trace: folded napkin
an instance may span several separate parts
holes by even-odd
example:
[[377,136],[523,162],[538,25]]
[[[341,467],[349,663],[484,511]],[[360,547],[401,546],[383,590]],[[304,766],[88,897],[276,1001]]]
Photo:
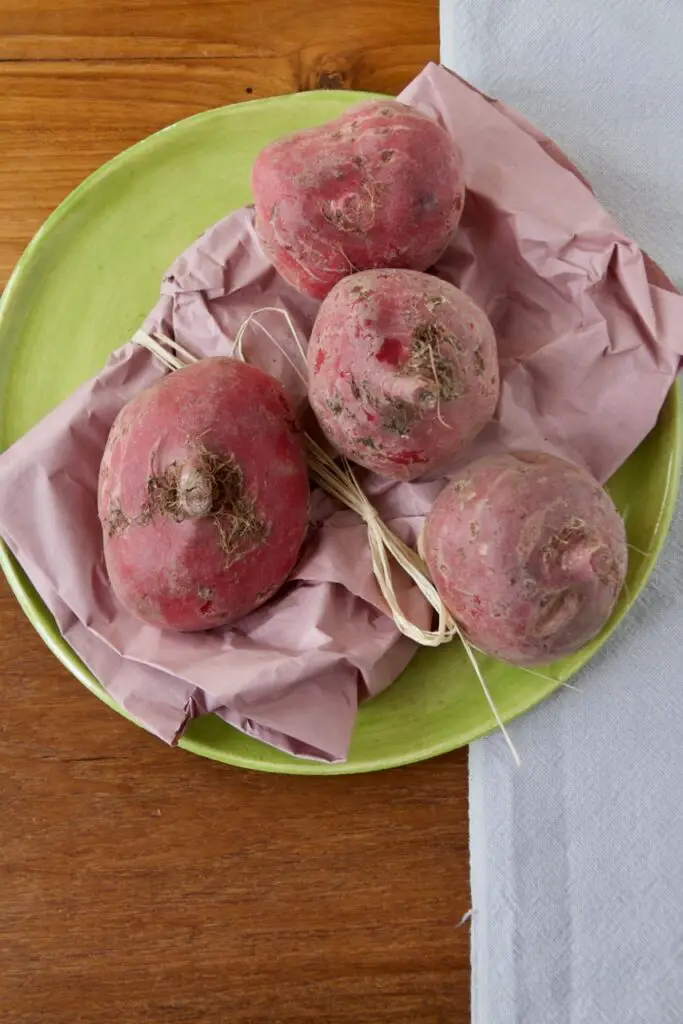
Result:
[[[470,752],[470,828],[472,900],[472,1019],[475,1024],[680,1024],[683,1019],[683,758],[683,517],[679,514],[651,585],[613,639],[576,680],[582,693],[564,691],[509,729],[523,761],[516,770],[499,738],[494,736],[474,744]],[[559,144],[590,181],[602,202],[680,287],[683,282],[683,69],[683,5],[677,0],[577,0],[564,4],[533,0],[442,0],[442,60],[478,87],[516,107]],[[632,400],[637,400],[638,382],[633,380]]]

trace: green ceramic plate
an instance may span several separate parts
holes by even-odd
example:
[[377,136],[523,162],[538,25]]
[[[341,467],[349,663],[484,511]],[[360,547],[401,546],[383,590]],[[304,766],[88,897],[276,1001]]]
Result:
[[[275,136],[332,118],[365,94],[324,92],[293,95],[209,111],[171,126],[121,154],[78,187],[46,222],[20,261],[0,304],[0,444],[8,446],[86,379],[98,371],[111,351],[130,337],[157,298],[160,277],[169,264],[207,226],[250,199],[249,170],[257,151]],[[421,650],[391,689],[361,708],[348,763],[334,766],[298,761],[239,734],[213,715],[195,721],[180,744],[190,751],[235,765],[284,773],[327,774],[377,770],[434,756],[465,744],[494,728],[492,717],[460,647],[454,643],[438,650]],[[610,490],[626,519],[631,543],[646,555],[632,554],[627,591],[607,631],[578,655],[552,666],[553,682],[484,658],[483,667],[502,718],[509,720],[537,704],[590,659],[622,617],[644,585],[664,539],[674,507],[682,450],[678,394],[672,391],[655,429],[610,484]],[[12,557],[2,548],[0,562],[21,605],[42,638],[76,678],[107,704],[120,711],[61,637],[49,613]]]

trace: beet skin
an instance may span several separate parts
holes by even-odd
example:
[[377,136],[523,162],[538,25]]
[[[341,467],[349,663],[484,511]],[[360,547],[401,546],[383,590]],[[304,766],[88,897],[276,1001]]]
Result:
[[474,645],[487,654],[518,665],[542,664],[577,651],[602,629],[615,607],[627,571],[627,547],[623,521],[607,493],[589,473],[571,462],[543,453],[517,452],[481,458],[459,473],[439,496],[428,517],[423,537],[424,556],[442,599]]
[[120,602],[134,615],[150,624],[192,632],[232,623],[263,603],[281,586],[295,565],[307,529],[309,489],[305,453],[285,392],[277,381],[258,369],[227,358],[208,358],[170,374],[126,403],[112,426],[100,468],[98,508],[103,529],[105,562],[112,587]]
[[342,454],[381,475],[397,479],[411,479],[424,474],[456,454],[480,432],[494,414],[500,387],[495,336],[486,315],[470,298],[452,284],[420,272],[396,269],[367,271],[342,279],[323,302],[311,335],[308,352],[309,400],[327,437]]
[[278,139],[266,147],[256,159],[251,176],[256,215],[256,229],[264,251],[280,274],[298,290],[320,300],[338,280],[352,272],[371,268],[400,267],[425,270],[439,259],[460,219],[465,197],[462,156],[448,134],[437,122],[413,108],[393,100],[369,101],[351,108],[331,122]]

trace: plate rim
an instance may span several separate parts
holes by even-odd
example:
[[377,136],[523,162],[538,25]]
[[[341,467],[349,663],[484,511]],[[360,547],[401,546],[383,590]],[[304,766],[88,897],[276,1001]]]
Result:
[[[284,94],[210,108],[164,126],[118,153],[95,170],[69,192],[39,227],[14,266],[0,299],[0,334],[15,292],[35,251],[70,212],[79,198],[108,177],[135,152],[151,149],[163,143],[164,137],[193,123],[236,112],[257,104],[261,107],[286,103],[309,102],[312,97],[329,99],[330,95],[337,95],[351,102],[380,96],[384,94],[353,90],[312,90],[304,93]],[[518,707],[501,715],[507,724],[543,701],[586,665],[613,634],[630,611],[647,584],[661,553],[675,510],[683,465],[683,404],[679,385],[674,381],[660,413],[671,417],[673,425],[664,495],[659,512],[654,543],[640,569],[637,584],[618,605],[618,611],[599,635],[573,656],[572,667],[540,696],[536,690],[533,699],[521,700]],[[461,736],[454,742],[446,740],[399,757],[392,755],[382,756],[373,761],[327,763],[290,757],[282,762],[264,762],[253,756],[208,749],[202,741],[185,736],[180,737],[177,746],[192,753],[230,766],[275,774],[319,776],[360,774],[400,767],[452,752],[496,730],[495,723],[482,722],[481,726],[471,729],[465,740]],[[143,729],[141,723],[113,699],[86,666],[59,631],[53,616],[38,594],[39,608],[34,607],[33,586],[4,540],[0,540],[0,566],[19,605],[40,638],[71,675],[107,706]]]

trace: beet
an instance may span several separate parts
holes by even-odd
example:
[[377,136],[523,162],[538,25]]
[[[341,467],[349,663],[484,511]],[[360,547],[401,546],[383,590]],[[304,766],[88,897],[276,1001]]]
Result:
[[192,632],[232,623],[266,601],[284,583],[296,563],[307,530],[309,490],[304,446],[282,385],[261,370],[227,358],[208,358],[168,375],[124,405],[112,426],[100,468],[98,508],[104,536],[104,555],[109,578],[116,596],[130,612],[149,624]]
[[579,650],[603,628],[614,608],[627,571],[627,549],[624,524],[609,495],[587,471],[572,463],[548,454],[519,452],[480,458],[456,475],[439,496],[428,516],[423,536],[424,557],[442,599],[474,645],[489,655],[520,665],[541,664]]
[[397,267],[427,270],[443,253],[459,221],[464,204],[465,190],[461,153],[446,131],[435,121],[415,109],[393,100],[369,101],[349,109],[334,121],[275,140],[258,155],[253,168],[252,185],[256,214],[256,228],[262,247],[280,274],[298,290],[315,298],[323,298],[337,281],[356,270]]
[[487,317],[465,293],[449,283],[420,272],[396,269],[367,271],[342,279],[323,302],[312,331],[308,352],[310,402],[328,439],[343,455],[383,476],[409,480],[424,474],[460,452],[493,417],[498,397],[499,376],[495,336]]

